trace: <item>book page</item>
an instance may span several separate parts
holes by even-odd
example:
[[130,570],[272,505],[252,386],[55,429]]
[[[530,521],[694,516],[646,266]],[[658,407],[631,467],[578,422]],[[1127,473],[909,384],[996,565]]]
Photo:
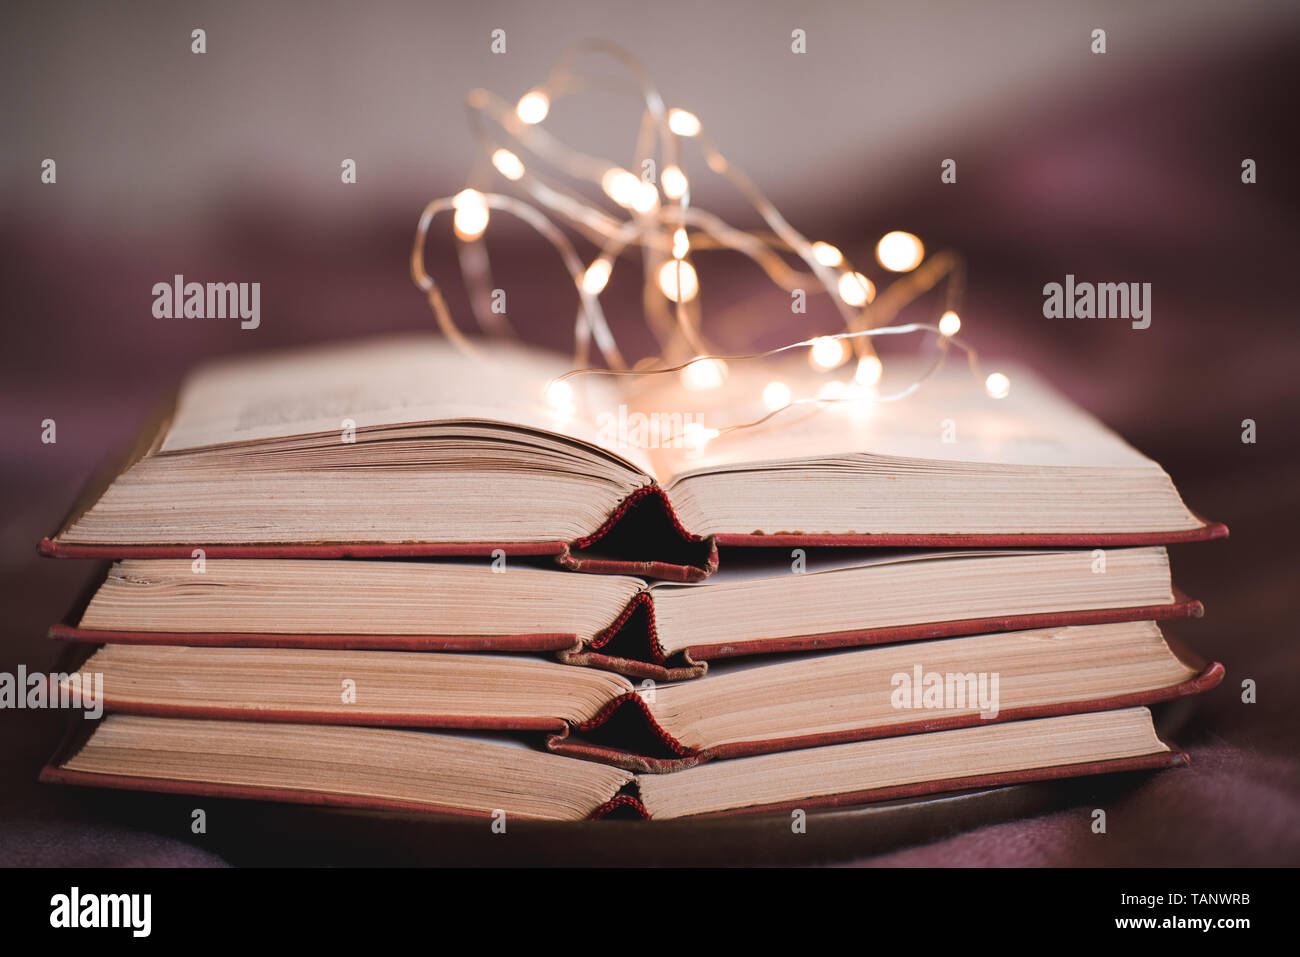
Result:
[[289,352],[215,362],[199,368],[185,382],[172,423],[161,447],[162,453],[213,446],[339,432],[348,424],[357,429],[427,422],[490,422],[555,434],[613,452],[644,473],[651,465],[639,451],[609,447],[586,409],[617,406],[613,384],[598,377],[582,377],[572,382],[577,401],[569,412],[556,412],[545,399],[547,384],[571,368],[565,357],[508,343],[480,344],[480,356],[469,355],[446,340],[434,335],[410,335],[327,344]]
[[[995,364],[1011,377],[1011,393],[1003,399],[990,398],[961,357],[953,355],[937,374],[906,398],[892,402],[848,401],[800,405],[784,410],[763,425],[713,437],[701,448],[660,448],[651,452],[660,479],[671,481],[693,474],[842,459],[854,455],[987,466],[1038,467],[1077,466],[1155,469],[1159,467],[1023,367]],[[711,430],[758,420],[769,412],[761,400],[764,386],[775,379],[787,384],[795,398],[815,396],[830,381],[851,382],[852,363],[832,373],[817,373],[802,360],[735,362],[724,388],[690,393],[668,377],[637,396],[638,408],[674,408]],[[888,363],[879,394],[898,392],[925,370],[925,362],[895,359]]]

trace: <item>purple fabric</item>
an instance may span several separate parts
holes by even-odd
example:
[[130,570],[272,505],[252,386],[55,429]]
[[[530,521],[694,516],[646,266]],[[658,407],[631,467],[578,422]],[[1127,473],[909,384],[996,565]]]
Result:
[[1156,775],[1141,787],[1106,805],[1106,834],[1092,832],[1092,806],[981,828],[924,846],[900,850],[855,862],[859,866],[952,867],[1109,866],[1216,866],[1293,865],[1300,860],[1300,799],[1300,772],[1293,761],[1221,746],[1191,749],[1192,767]]

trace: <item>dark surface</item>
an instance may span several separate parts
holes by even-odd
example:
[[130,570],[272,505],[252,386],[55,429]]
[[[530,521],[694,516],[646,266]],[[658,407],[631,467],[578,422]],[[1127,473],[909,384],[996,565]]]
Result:
[[[1300,655],[1296,632],[1300,363],[1294,274],[1300,247],[1295,221],[1299,43],[1294,33],[1281,33],[1249,50],[1185,61],[1133,62],[1129,81],[1094,92],[1080,88],[1053,105],[1005,111],[938,154],[960,156],[960,184],[941,188],[930,154],[885,181],[858,185],[842,220],[808,223],[786,208],[795,224],[834,241],[861,262],[879,233],[900,225],[969,257],[966,332],[985,354],[1025,360],[1169,470],[1192,509],[1231,526],[1230,540],[1173,550],[1177,584],[1207,606],[1206,619],[1171,626],[1173,633],[1228,668],[1225,683],[1200,701],[1177,741],[1192,754],[1192,768],[1145,777],[1105,796],[1109,834],[1090,833],[1088,795],[1067,798],[1068,807],[1004,821],[938,814],[898,844],[879,841],[868,823],[844,825],[846,839],[788,859],[891,864],[1300,864]],[[55,656],[44,629],[62,616],[90,574],[90,563],[38,560],[35,543],[54,528],[92,468],[127,444],[159,395],[199,357],[382,330],[429,328],[430,317],[406,275],[407,246],[423,196],[410,196],[409,209],[369,208],[363,190],[340,215],[343,226],[319,230],[254,189],[195,224],[85,235],[55,195],[48,214],[0,218],[0,274],[5,292],[6,336],[0,355],[3,634],[0,670],[48,670]],[[259,851],[281,833],[251,829],[217,843],[182,838],[160,804],[37,785],[34,777],[58,738],[58,713],[0,712],[0,862],[36,864],[196,864],[267,859]],[[164,323],[150,317],[150,285],[176,272],[263,282],[263,329],[243,334],[231,324]],[[1041,286],[1070,272],[1083,279],[1149,281],[1155,286],[1152,328],[1042,318]],[[749,272],[723,270],[716,281],[714,335],[723,348],[780,343],[808,332],[782,323],[783,299]],[[314,836],[296,835],[305,860],[374,860],[373,847],[344,845],[323,824]],[[535,304],[562,293],[563,282],[522,247],[515,280]],[[563,298],[555,322],[529,325],[528,338],[562,344],[572,314]],[[755,836],[739,859],[783,859],[783,838]],[[1242,185],[1239,164],[1246,155],[1259,161],[1260,183]],[[732,838],[696,833],[701,861]],[[40,421],[57,419],[58,444],[40,444]],[[1256,445],[1239,440],[1245,417],[1259,423]],[[1258,683],[1258,704],[1241,702],[1242,680]],[[553,860],[542,841],[536,862]]]
[[[656,822],[624,820],[566,823],[512,821],[503,833],[493,832],[490,819],[324,809],[273,803],[185,797],[126,791],[70,789],[93,806],[110,855],[136,842],[142,845],[140,863],[186,863],[217,859],[236,866],[590,866],[783,865],[816,863],[854,855],[877,854],[981,826],[1072,807],[1066,814],[1087,829],[1091,807],[1107,806],[1152,776],[1149,772],[1128,772],[1106,776],[1034,784],[810,813],[797,833],[789,813],[759,814]],[[49,831],[40,824],[32,830],[38,840],[18,842],[11,864],[80,864],[88,847],[49,838]],[[205,811],[207,832],[199,837],[191,833],[192,811],[198,806]],[[144,857],[147,844],[157,847],[158,859]]]

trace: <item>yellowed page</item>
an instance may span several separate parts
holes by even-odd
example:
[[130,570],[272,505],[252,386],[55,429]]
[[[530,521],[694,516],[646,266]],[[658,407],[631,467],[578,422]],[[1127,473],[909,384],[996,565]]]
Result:
[[617,407],[616,386],[611,380],[588,376],[573,382],[577,400],[569,413],[555,412],[545,399],[547,384],[570,369],[566,358],[538,350],[501,343],[484,346],[481,359],[467,354],[446,340],[432,335],[409,335],[326,344],[305,349],[216,362],[200,368],[187,380],[161,451],[168,452],[228,444],[338,432],[348,425],[359,430],[371,427],[448,421],[497,423],[556,434],[615,453],[639,471],[648,472],[651,464],[640,450],[605,443],[590,410]]
[[[1005,399],[990,398],[960,357],[956,357],[911,395],[898,401],[869,403],[849,402],[795,407],[782,412],[765,425],[712,438],[701,450],[669,447],[654,450],[651,457],[661,480],[672,481],[693,474],[816,460],[833,460],[855,455],[923,461],[1035,467],[1072,466],[1160,469],[1155,464],[1021,366],[998,364],[1011,378],[1012,390]],[[828,381],[850,382],[852,366],[819,375],[802,360],[734,363],[724,389],[693,393],[681,387],[674,376],[644,389],[634,402],[641,411],[676,409],[711,430],[756,420],[768,412],[761,401],[764,386],[775,379],[787,383],[796,398],[815,395]],[[924,361],[895,360],[880,388],[883,395],[902,388],[926,368]]]

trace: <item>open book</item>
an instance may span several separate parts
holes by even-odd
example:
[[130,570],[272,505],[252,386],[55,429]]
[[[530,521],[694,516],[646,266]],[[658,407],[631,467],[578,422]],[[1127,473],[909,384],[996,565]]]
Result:
[[572,400],[552,406],[548,386],[567,369],[565,360],[547,353],[499,344],[477,359],[438,338],[417,336],[348,343],[212,364],[191,375],[159,425],[146,433],[127,467],[85,498],[42,549],[53,555],[179,557],[203,547],[209,557],[512,554],[554,555],[567,567],[691,580],[714,570],[718,545],[1018,546],[1158,544],[1226,535],[1188,511],[1164,470],[1022,370],[1012,370],[1014,389],[1005,400],[988,398],[961,369],[937,376],[906,400],[872,407],[860,401],[791,407],[762,426],[700,438],[761,417],[763,382],[782,377],[798,396],[815,395],[826,380],[801,363],[738,363],[725,390],[689,391],[674,377],[572,379]]
[[635,686],[623,676],[528,657],[394,652],[105,645],[62,681],[69,688],[88,687],[93,675],[101,676],[101,702],[107,711],[172,718],[210,718],[454,729],[547,731],[550,750],[647,772],[673,771],[713,759],[1051,715],[1147,704],[1204,691],[1220,682],[1223,667],[1174,653],[1153,621],[1012,632],[794,657],[783,661],[724,666],[696,681]]
[[189,560],[129,559],[115,563],[85,607],[51,630],[52,637],[89,642],[450,651],[552,652],[563,661],[659,679],[680,679],[703,673],[704,662],[745,655],[826,649],[1023,628],[1201,615],[1201,605],[1174,592],[1165,548],[1151,546],[1103,551],[1053,550],[934,552],[881,550],[825,550],[807,555],[800,574],[786,565],[739,561],[705,583],[655,583],[627,576],[586,576],[516,563],[495,569],[490,563],[265,559],[217,559],[205,562],[200,573]]
[[622,768],[477,738],[403,730],[112,715],[90,726],[89,737],[71,741],[41,774],[44,781],[222,797],[239,797],[343,807],[563,821],[599,818],[621,808],[659,819],[739,811],[811,809],[1092,773],[1176,766],[1187,759],[1158,739],[1147,708],[1136,708],[1019,721],[813,748],[714,762],[669,774],[636,775]]

